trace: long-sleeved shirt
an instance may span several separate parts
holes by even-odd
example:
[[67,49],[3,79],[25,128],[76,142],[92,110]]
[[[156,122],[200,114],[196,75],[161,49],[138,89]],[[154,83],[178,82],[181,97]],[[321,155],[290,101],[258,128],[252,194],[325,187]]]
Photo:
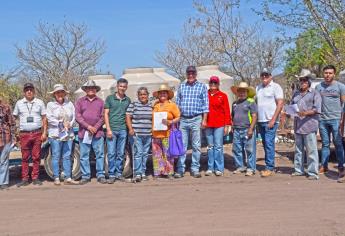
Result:
[[78,99],[75,105],[76,116],[76,120],[79,124],[79,127],[78,136],[81,140],[83,138],[86,130],[87,130],[88,126],[92,126],[96,128],[97,130],[96,134],[94,134],[95,139],[96,138],[102,137],[104,136],[103,127],[102,127],[104,123],[104,102],[101,98],[97,97],[96,97],[92,100],[90,100],[87,96],[81,97],[83,98]]
[[7,144],[15,140],[15,120],[12,114],[10,106],[3,104],[0,100],[0,148],[4,147]]
[[198,81],[193,82],[195,83],[190,84],[187,82],[181,83],[177,92],[176,103],[180,110],[182,117],[193,117],[205,113],[209,113],[209,102],[207,89],[206,85]]
[[220,91],[218,91],[212,95],[210,91],[208,92],[209,102],[209,112],[207,122],[207,126],[213,128],[223,127],[223,126],[227,125],[231,125],[230,107],[229,106],[228,98],[226,94]]
[[75,109],[73,103],[66,99],[65,100],[63,104],[58,103],[57,101],[49,102],[47,105],[47,111],[48,129],[48,133],[49,137],[54,138],[58,138],[61,131],[59,127],[59,123],[68,122],[71,128],[68,131],[68,135],[71,139],[72,138],[74,137],[74,133],[72,127],[75,121]]

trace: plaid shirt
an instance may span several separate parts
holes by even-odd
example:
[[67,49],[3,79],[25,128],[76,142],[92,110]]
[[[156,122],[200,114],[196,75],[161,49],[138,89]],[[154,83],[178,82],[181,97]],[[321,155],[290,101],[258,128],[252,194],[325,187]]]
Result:
[[177,92],[176,102],[181,112],[181,116],[190,117],[199,115],[205,113],[209,113],[209,106],[208,91],[206,85],[196,80],[192,85],[186,82],[180,84],[179,88]]
[[6,145],[4,144],[10,143],[10,142],[15,140],[15,120],[12,114],[11,109],[8,105],[2,104],[0,101],[0,147],[4,147]]

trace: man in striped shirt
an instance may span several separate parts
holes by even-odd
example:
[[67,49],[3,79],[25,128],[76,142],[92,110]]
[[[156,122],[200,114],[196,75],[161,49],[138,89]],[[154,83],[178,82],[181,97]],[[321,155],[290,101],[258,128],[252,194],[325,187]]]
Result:
[[126,114],[126,122],[129,132],[130,140],[132,148],[133,146],[132,152],[134,156],[134,171],[133,175],[136,181],[147,180],[146,171],[146,163],[151,144],[152,118],[152,104],[148,101],[149,93],[146,87],[140,87],[137,92],[138,97],[138,101],[133,102],[128,106]]
[[[181,113],[180,128],[182,132],[184,148],[187,149],[189,137],[191,134],[192,142],[192,154],[191,175],[196,178],[202,177],[199,170],[200,166],[201,144],[201,134],[200,127],[205,128],[207,125],[207,117],[209,110],[208,91],[206,85],[198,81],[196,77],[197,73],[195,66],[188,66],[186,71],[187,75],[187,79],[185,83],[181,83],[177,92],[176,101]],[[186,154],[179,157],[177,165],[178,170],[174,178],[179,178],[183,177],[185,169],[185,164]]]

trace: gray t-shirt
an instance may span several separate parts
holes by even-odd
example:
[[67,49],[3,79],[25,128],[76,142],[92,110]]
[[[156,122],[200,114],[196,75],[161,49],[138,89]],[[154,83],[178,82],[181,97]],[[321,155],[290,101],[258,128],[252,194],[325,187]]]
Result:
[[245,100],[238,100],[233,103],[232,108],[232,117],[233,127],[236,128],[249,128],[251,123],[251,117],[253,113],[257,113],[257,106],[254,100],[252,99],[247,99]]
[[322,99],[320,120],[327,120],[340,119],[341,117],[342,107],[341,96],[345,95],[345,85],[337,81],[333,81],[332,85],[328,85],[324,82],[322,82],[316,86],[316,90],[320,93]]

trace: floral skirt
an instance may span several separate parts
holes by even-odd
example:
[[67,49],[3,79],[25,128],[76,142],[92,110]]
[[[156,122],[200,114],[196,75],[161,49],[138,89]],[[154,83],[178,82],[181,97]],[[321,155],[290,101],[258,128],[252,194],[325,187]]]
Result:
[[174,157],[170,157],[168,153],[169,143],[169,138],[153,138],[152,141],[152,154],[153,166],[154,176],[158,176],[163,175],[163,176],[172,175],[174,174]]

